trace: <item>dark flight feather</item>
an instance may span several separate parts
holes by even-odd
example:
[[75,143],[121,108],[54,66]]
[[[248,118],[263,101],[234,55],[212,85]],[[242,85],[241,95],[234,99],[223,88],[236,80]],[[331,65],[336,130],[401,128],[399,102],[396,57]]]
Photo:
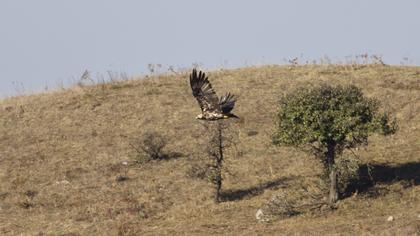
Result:
[[197,75],[197,70],[196,72],[195,68],[190,76],[190,83],[193,93],[193,95],[197,100],[199,104],[202,111],[216,111],[214,110],[220,111],[218,98],[209,81],[205,74],[206,73],[204,73],[200,71]]
[[236,100],[235,96],[232,94],[228,92],[228,93],[221,97],[219,103],[221,110],[224,113],[229,113],[234,107]]
[[227,117],[233,117],[230,113],[235,106],[236,98],[233,94],[227,93],[219,99],[216,94],[204,72],[197,73],[197,69],[193,69],[192,73],[190,75],[190,85],[194,96],[198,102],[203,114],[203,117],[207,117],[204,119],[216,119],[224,117],[224,115],[231,115]]

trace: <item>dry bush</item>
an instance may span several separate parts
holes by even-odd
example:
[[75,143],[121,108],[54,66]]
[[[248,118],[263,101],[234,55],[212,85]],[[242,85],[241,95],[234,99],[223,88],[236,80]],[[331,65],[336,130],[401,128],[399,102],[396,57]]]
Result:
[[207,135],[204,139],[205,154],[206,158],[198,161],[190,160],[191,165],[185,175],[190,178],[194,178],[208,181],[214,185],[214,201],[217,203],[222,200],[222,186],[225,172],[229,173],[229,170],[224,165],[226,159],[226,153],[232,145],[235,145],[236,134],[229,120],[219,120],[217,121],[205,121],[202,125]]
[[322,196],[319,192],[315,193],[305,188],[294,186],[298,188],[283,189],[275,193],[264,207],[267,216],[272,219],[283,219],[298,215],[304,213],[312,213],[319,210],[324,206],[327,206],[326,202],[321,201]]
[[[311,184],[311,189],[306,188],[303,183],[295,183],[290,189],[277,191],[269,201],[266,207],[266,212],[268,212],[268,216],[273,219],[282,219],[297,215],[304,213],[314,213],[322,208],[323,209],[330,209],[325,199],[324,193],[328,191],[328,173],[325,173],[316,179],[319,179]],[[338,188],[340,196],[348,196],[348,187],[351,185],[357,184],[360,178],[359,171],[361,163],[357,158],[351,156],[343,155],[336,159],[334,167],[336,169],[338,177]]]
[[289,197],[291,196],[283,191],[278,193],[271,198],[268,204],[268,213],[273,216],[276,216],[280,218],[287,218],[298,214],[299,212],[296,199]]
[[208,180],[209,176],[209,171],[211,167],[211,165],[207,163],[201,162],[192,162],[191,166],[190,167],[186,172],[186,176],[193,179]]
[[167,138],[159,133],[155,132],[147,132],[142,135],[142,137],[130,143],[130,146],[136,150],[137,154],[136,158],[139,163],[152,160],[163,160],[168,158],[168,155],[163,150],[166,146],[168,142]]
[[211,134],[210,139],[208,143],[206,152],[212,164],[207,165],[207,169],[206,173],[209,180],[214,184],[215,190],[215,194],[214,199],[216,203],[221,202],[221,191],[223,179],[222,175],[222,171],[223,165],[225,161],[225,150],[228,146],[228,138],[226,134],[228,127],[227,123],[223,121],[218,121],[215,123],[213,123],[207,126],[206,127],[208,133]]

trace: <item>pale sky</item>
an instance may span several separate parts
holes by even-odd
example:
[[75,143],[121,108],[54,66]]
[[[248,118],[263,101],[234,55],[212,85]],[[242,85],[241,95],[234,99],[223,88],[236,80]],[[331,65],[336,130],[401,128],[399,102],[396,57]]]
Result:
[[147,65],[151,63],[178,68],[188,68],[197,62],[205,68],[240,67],[248,65],[281,64],[287,59],[300,57],[311,60],[321,58],[326,55],[334,61],[344,61],[346,57],[365,53],[382,55],[387,64],[400,64],[403,60],[407,64],[420,65],[420,1],[412,0],[283,0],[143,0],[0,0],[0,97],[43,90],[47,86],[51,89],[75,80],[87,69],[93,74],[105,74],[109,71],[126,73],[132,75],[148,73]]

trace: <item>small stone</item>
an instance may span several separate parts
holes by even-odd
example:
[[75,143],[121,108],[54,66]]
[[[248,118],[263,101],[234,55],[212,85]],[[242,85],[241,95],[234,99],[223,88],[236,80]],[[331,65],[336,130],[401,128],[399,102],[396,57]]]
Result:
[[258,209],[255,215],[256,219],[260,222],[267,222],[268,220],[264,213],[262,209]]
[[127,161],[123,161],[122,164],[122,165],[126,165],[124,166],[128,165],[128,162]]
[[387,219],[388,222],[390,222],[394,221],[394,217],[393,216],[389,216]]
[[65,185],[70,184],[70,182],[66,180],[61,180],[63,181],[56,181],[56,183],[54,184],[59,185]]
[[258,209],[255,216],[257,220],[261,220],[263,217],[264,213],[263,213],[262,209]]

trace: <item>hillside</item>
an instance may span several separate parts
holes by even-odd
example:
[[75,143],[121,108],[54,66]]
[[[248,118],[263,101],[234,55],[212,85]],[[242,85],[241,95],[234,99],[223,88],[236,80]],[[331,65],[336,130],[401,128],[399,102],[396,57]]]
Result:
[[[211,187],[206,181],[190,177],[191,166],[206,158],[203,122],[194,118],[200,111],[187,82],[188,72],[177,75],[157,75],[144,78],[85,87],[77,87],[63,91],[9,98],[0,101],[0,235],[200,235],[217,234],[240,235],[310,235],[333,234],[353,235],[385,233],[403,235],[420,235],[420,67],[402,67],[375,65],[307,65],[303,66],[266,66],[227,70],[209,71],[209,78],[218,94],[230,91],[240,96],[234,111],[241,119],[233,124],[236,137],[236,146],[228,151],[226,166],[230,171],[225,176],[223,188],[225,201],[219,204],[212,203]],[[374,167],[375,184],[340,201],[338,210],[302,214],[286,219],[260,223],[255,218],[256,211],[265,205],[277,191],[291,191],[298,186],[310,188],[318,179],[320,172],[319,163],[305,153],[289,148],[271,146],[270,141],[276,104],[282,94],[298,86],[323,83],[335,84],[354,84],[362,88],[366,95],[380,99],[383,108],[396,116],[399,126],[398,132],[390,137],[372,136],[368,146],[354,151],[362,162]],[[166,152],[179,154],[177,158],[140,164],[136,162],[137,152],[129,145],[147,131],[159,132],[169,140]],[[124,174],[129,178],[123,182],[116,179]],[[391,222],[386,221],[391,215],[396,219]]]

